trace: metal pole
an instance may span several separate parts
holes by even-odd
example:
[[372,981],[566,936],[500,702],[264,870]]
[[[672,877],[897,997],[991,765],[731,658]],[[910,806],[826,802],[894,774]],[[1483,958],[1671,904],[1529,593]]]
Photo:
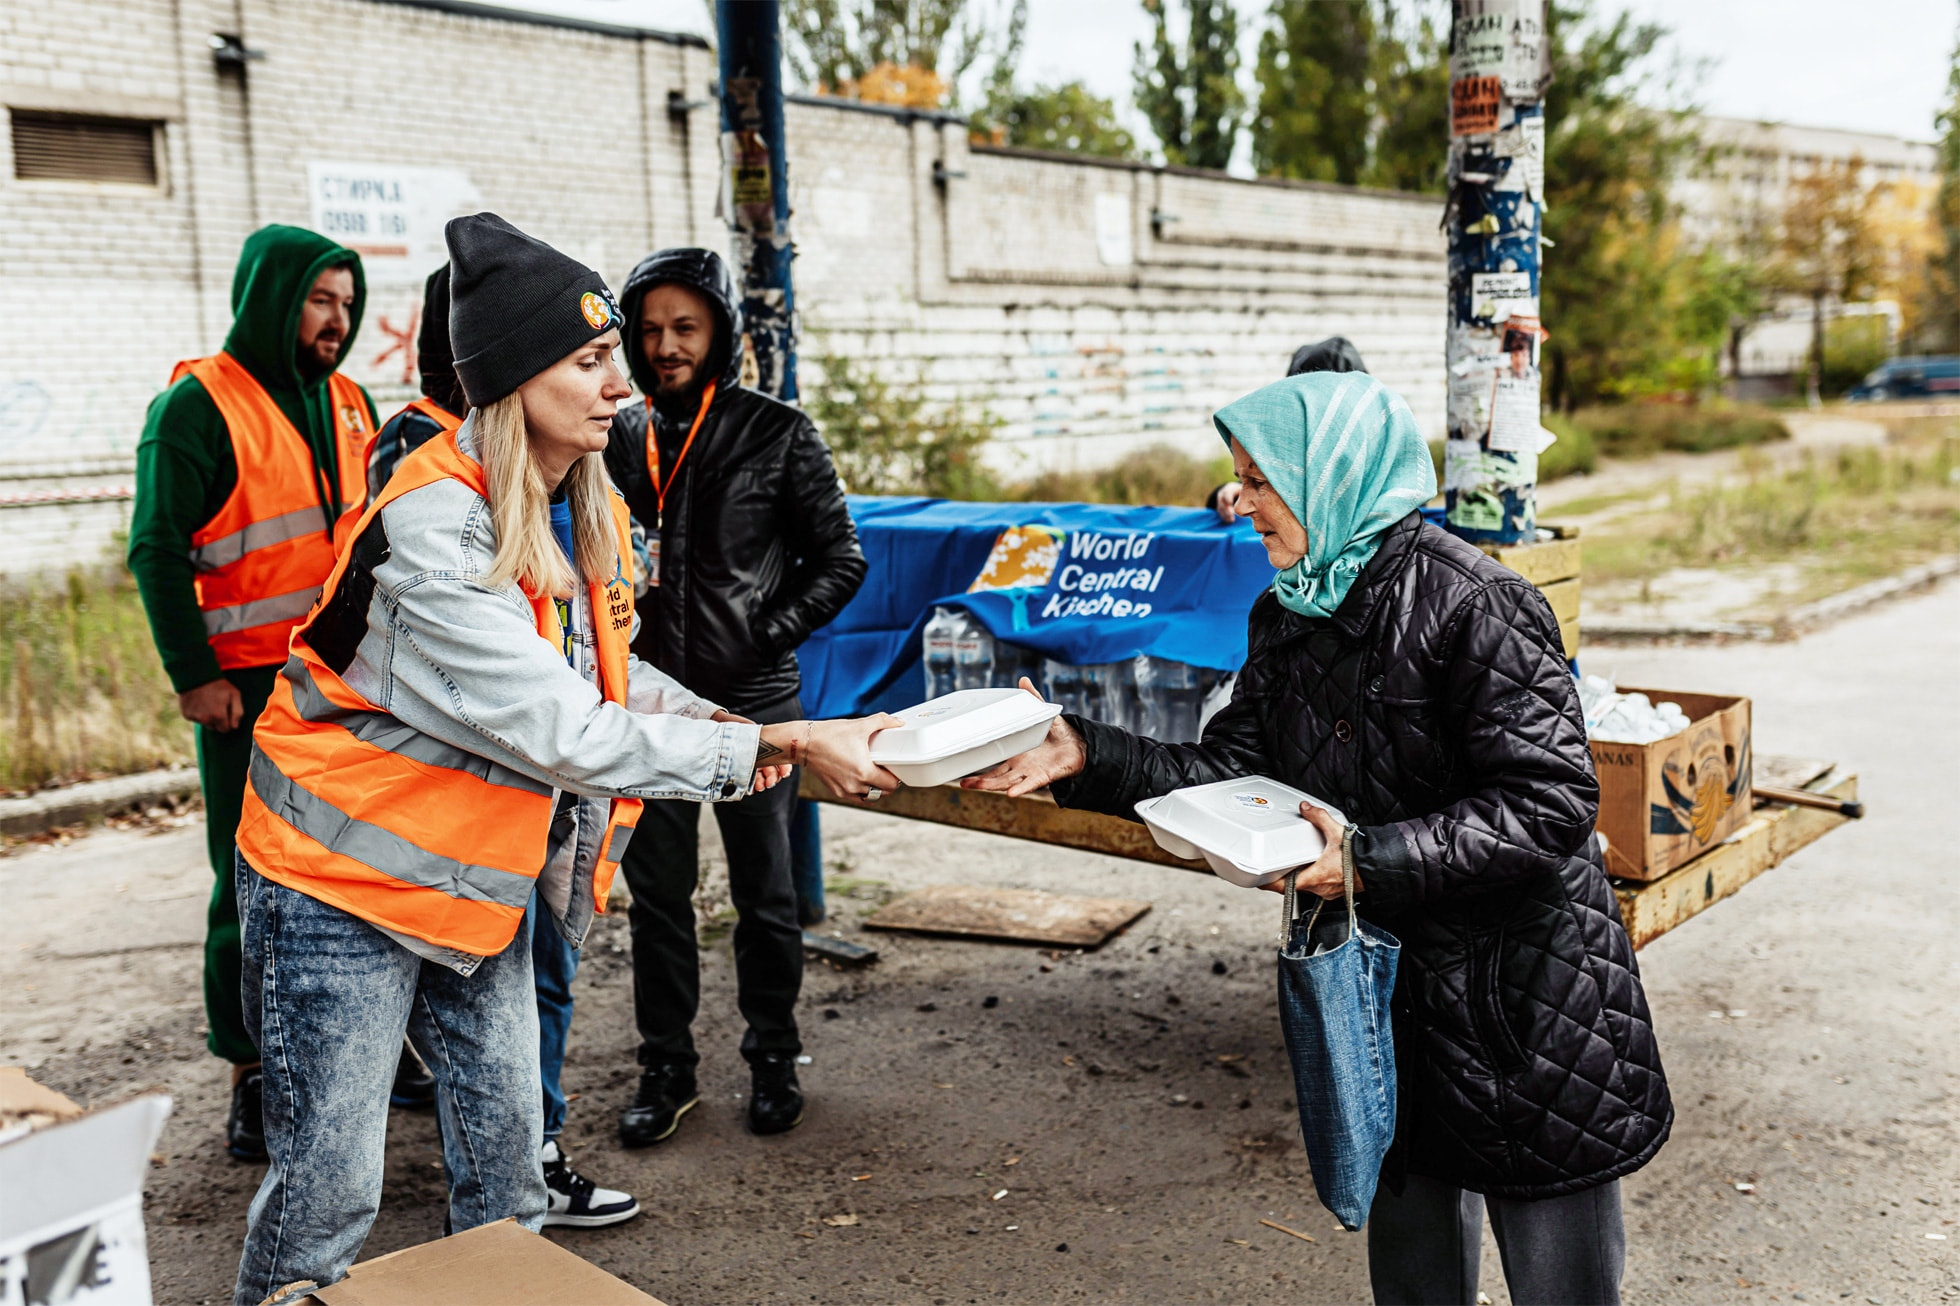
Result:
[[759,370],[758,389],[792,403],[797,395],[790,238],[778,0],[721,0],[717,7],[720,72],[720,116],[723,161],[728,173],[727,210],[742,287],[745,330]]
[[1551,77],[1546,31],[1547,0],[1452,0],[1447,226],[1449,271],[1445,493],[1448,529],[1471,540],[1509,543],[1534,538],[1537,455],[1550,440],[1539,422],[1541,344],[1547,337],[1540,316],[1540,242],[1545,201],[1543,92]]

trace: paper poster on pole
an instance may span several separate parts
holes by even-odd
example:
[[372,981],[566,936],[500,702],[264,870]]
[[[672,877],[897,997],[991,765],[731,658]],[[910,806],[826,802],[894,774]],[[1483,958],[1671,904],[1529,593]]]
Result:
[[1542,8],[1526,0],[1458,0],[1453,21],[1451,51],[1451,79],[1490,77],[1500,79],[1503,95],[1513,100],[1536,101],[1549,77],[1549,53],[1541,20]]
[[1487,446],[1490,450],[1514,453],[1538,453],[1541,429],[1539,413],[1539,378],[1534,370],[1522,376],[1501,375],[1497,377],[1491,405],[1491,418]]
[[1450,130],[1453,137],[1493,133],[1497,131],[1502,100],[1500,79],[1494,76],[1472,76],[1453,79],[1450,85]]
[[1526,272],[1473,273],[1471,291],[1471,317],[1498,321],[1517,315],[1536,317],[1538,313],[1538,300],[1531,287],[1531,275]]

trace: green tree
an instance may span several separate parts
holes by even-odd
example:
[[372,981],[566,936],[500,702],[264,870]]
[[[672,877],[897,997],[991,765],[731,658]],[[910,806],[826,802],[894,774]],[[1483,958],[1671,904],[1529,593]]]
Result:
[[1937,154],[1940,183],[1935,202],[1934,221],[1939,230],[1940,244],[1929,263],[1918,294],[1922,307],[1915,347],[1926,352],[1960,351],[1960,38],[1956,38],[1945,104],[1936,122],[1941,132]]
[[1138,156],[1135,138],[1119,123],[1112,101],[1093,95],[1080,80],[1059,85],[1034,87],[991,97],[987,111],[974,119],[975,132],[992,135],[997,128],[999,140],[1009,145],[1127,159]]
[[1238,85],[1237,16],[1229,0],[1186,0],[1189,19],[1182,53],[1170,35],[1168,0],[1141,0],[1155,24],[1149,53],[1140,42],[1135,48],[1134,99],[1158,137],[1167,163],[1222,169],[1229,163],[1245,113],[1244,97]]
[[1681,351],[1691,343],[1682,328],[1695,259],[1679,245],[1671,183],[1699,147],[1683,107],[1667,111],[1645,108],[1646,102],[1683,103],[1681,88],[1665,82],[1655,54],[1667,30],[1622,13],[1603,21],[1589,4],[1552,5],[1549,26],[1554,79],[1546,95],[1546,233],[1553,243],[1544,253],[1542,302],[1548,330],[1546,400],[1560,409],[1651,389],[1674,388]]
[[[1256,112],[1251,123],[1254,166],[1262,175],[1356,184],[1369,172],[1376,124],[1376,65],[1395,41],[1377,26],[1375,0],[1273,0],[1268,25],[1260,36],[1256,77],[1260,89]],[[1439,138],[1429,144],[1437,151]]]
[[1778,287],[1805,296],[1812,304],[1812,340],[1810,366],[1814,377],[1822,377],[1827,354],[1826,305],[1832,301],[1843,304],[1867,295],[1876,285],[1877,251],[1870,220],[1875,188],[1863,182],[1864,161],[1857,154],[1840,163],[1824,165],[1791,181],[1771,275]]
[[987,82],[990,91],[1010,87],[1024,41],[1028,0],[823,0],[786,0],[783,8],[785,59],[795,77],[808,89],[834,92],[857,83],[876,68],[921,69],[938,75],[956,104],[958,80],[987,54],[993,59]]
[[1448,51],[1431,15],[1423,12],[1407,20],[1385,7],[1375,59],[1375,132],[1371,162],[1362,180],[1365,184],[1403,191],[1440,194],[1444,188],[1448,131]]

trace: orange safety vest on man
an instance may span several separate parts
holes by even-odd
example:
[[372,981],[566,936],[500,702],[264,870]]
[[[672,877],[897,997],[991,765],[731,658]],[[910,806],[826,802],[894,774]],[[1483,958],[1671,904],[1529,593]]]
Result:
[[463,420],[435,401],[426,397],[419,397],[407,404],[406,408],[416,410],[436,423],[444,434],[449,434],[459,430]]
[[238,470],[235,487],[214,517],[191,536],[195,591],[209,641],[222,669],[278,665],[286,659],[289,634],[313,604],[334,564],[335,542],[354,519],[364,493],[366,457],[373,436],[361,387],[337,372],[328,379],[342,504],[331,520],[321,507],[327,491],[310,445],[251,373],[228,353],[178,363],[171,382],[189,373],[205,388],[227,426]]
[[[307,642],[318,609],[297,627],[289,658],[257,727],[237,844],[247,861],[266,878],[386,928],[475,956],[496,955],[513,939],[545,861],[553,812],[552,787],[411,728],[349,687]],[[630,520],[623,502],[611,495],[619,563],[609,581],[589,586],[601,692],[608,701],[624,704],[627,692],[631,601]],[[346,533],[324,595],[333,597],[366,524],[393,499],[444,478],[456,478],[487,499],[484,468],[460,452],[453,434],[444,434],[409,455],[356,527]],[[594,876],[594,909],[603,913],[612,880],[643,805],[637,799],[614,799]],[[539,635],[557,646],[562,635],[552,596],[527,590]]]

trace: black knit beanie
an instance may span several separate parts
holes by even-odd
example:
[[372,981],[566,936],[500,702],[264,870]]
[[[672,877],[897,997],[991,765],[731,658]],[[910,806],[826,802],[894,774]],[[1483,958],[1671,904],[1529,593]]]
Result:
[[451,265],[450,339],[455,355],[455,369],[470,405],[482,409],[515,391],[520,385],[600,335],[621,325],[621,314],[601,275],[519,230],[495,214],[483,213],[451,220],[445,230]]
[[422,319],[417,336],[417,358],[422,393],[458,417],[466,416],[470,405],[463,395],[455,373],[449,334],[450,295],[450,267],[446,262],[426,279]]

